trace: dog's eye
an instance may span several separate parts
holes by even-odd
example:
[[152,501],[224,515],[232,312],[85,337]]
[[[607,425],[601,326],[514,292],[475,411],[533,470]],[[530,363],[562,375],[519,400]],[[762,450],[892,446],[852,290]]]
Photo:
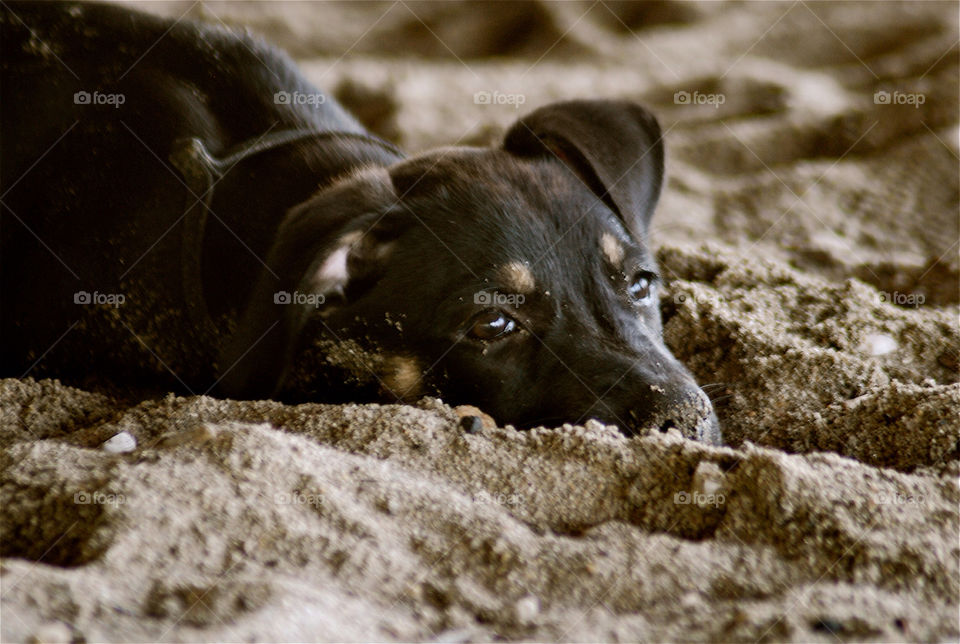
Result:
[[637,302],[641,302],[646,300],[651,296],[653,287],[651,275],[645,272],[641,272],[634,275],[627,287],[627,291],[630,298]]
[[470,336],[476,339],[487,341],[498,339],[503,337],[516,330],[517,326],[515,320],[498,310],[488,310],[482,312],[473,318],[472,324],[468,332]]

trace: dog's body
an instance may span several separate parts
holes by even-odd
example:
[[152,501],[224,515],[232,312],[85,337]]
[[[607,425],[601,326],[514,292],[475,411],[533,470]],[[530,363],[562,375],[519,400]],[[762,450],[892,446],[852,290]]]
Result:
[[581,101],[545,106],[513,126],[501,148],[448,148],[410,159],[370,134],[337,104],[308,83],[285,56],[254,38],[183,21],[177,24],[117,7],[81,4],[14,4],[2,12],[2,318],[4,375],[45,374],[76,377],[90,370],[239,397],[275,396],[327,400],[408,400],[427,394],[482,407],[498,420],[524,426],[599,418],[628,431],[653,426],[720,441],[710,403],[661,341],[656,268],[645,242],[646,229],[661,188],[663,153],[657,121],[640,107],[626,102]]
[[[274,91],[313,93],[286,58],[255,40],[183,21],[167,33],[168,21],[109,6],[52,4],[11,6],[3,15],[3,100],[2,124],[4,365],[29,366],[77,320],[81,322],[36,366],[54,365],[53,373],[81,372],[96,364],[136,374],[147,372],[202,392],[214,382],[219,340],[197,321],[202,315],[181,270],[200,254],[204,299],[211,318],[235,317],[263,266],[256,259],[265,257],[285,211],[310,196],[322,182],[365,163],[388,164],[398,159],[381,147],[352,140],[327,143],[331,153],[308,139],[248,157],[213,186],[210,213],[191,204],[204,194],[203,182],[192,183],[170,158],[175,141],[196,137],[215,156],[271,133],[303,129],[364,133],[364,129],[332,101],[310,106],[275,104]],[[122,306],[84,306],[74,301],[74,293],[124,295]],[[198,249],[188,224],[206,215],[205,235]],[[95,91],[100,96],[122,96],[123,104],[92,104]],[[91,103],[74,102],[85,91]]]

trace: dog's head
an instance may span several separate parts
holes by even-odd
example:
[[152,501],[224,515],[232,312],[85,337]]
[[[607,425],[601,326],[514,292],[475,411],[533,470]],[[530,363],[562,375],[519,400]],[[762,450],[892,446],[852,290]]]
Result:
[[645,238],[663,179],[663,145],[655,118],[635,103],[603,101],[573,101],[543,107],[512,126],[500,148],[453,148],[437,150],[385,168],[365,169],[332,185],[292,211],[278,234],[268,264],[224,359],[223,391],[234,396],[269,396],[312,380],[323,390],[376,390],[388,400],[410,400],[429,393],[454,404],[476,404],[501,422],[523,427],[598,419],[616,425],[629,434],[644,428],[677,428],[688,436],[719,443],[720,435],[709,400],[662,342],[658,294],[662,280]]

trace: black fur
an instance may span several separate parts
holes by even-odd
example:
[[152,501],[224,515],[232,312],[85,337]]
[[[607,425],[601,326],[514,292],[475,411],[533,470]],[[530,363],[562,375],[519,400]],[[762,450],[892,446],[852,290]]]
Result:
[[[112,5],[9,3],[2,11],[2,366],[4,375],[52,375],[81,381],[89,374],[236,397],[277,397],[289,400],[407,400],[426,394],[480,406],[498,421],[526,426],[599,418],[631,432],[643,426],[676,427],[689,435],[720,441],[710,403],[663,343],[656,295],[657,269],[645,236],[663,181],[663,147],[655,117],[635,103],[586,99],[542,107],[512,126],[501,148],[450,148],[410,158],[373,136],[330,98],[309,84],[285,55],[251,36],[186,21],[177,24]],[[534,285],[520,304],[502,268],[512,262],[525,266]],[[77,292],[123,295],[122,306],[76,304]],[[491,318],[514,331],[492,340],[476,337],[477,323]],[[77,91],[123,97],[122,104],[76,104]],[[616,240],[621,259],[612,263],[601,251],[603,235]],[[315,96],[312,103],[277,102],[277,92]],[[631,287],[651,282],[640,301],[631,300]],[[305,304],[286,303],[283,293],[309,298]],[[477,293],[509,296],[492,305]]]

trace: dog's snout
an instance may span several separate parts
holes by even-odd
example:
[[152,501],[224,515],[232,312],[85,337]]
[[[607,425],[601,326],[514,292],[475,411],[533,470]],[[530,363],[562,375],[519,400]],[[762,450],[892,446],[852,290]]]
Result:
[[619,420],[619,424],[627,433],[634,434],[651,430],[667,432],[674,428],[686,437],[715,445],[723,443],[718,421],[709,398],[696,384],[690,375],[684,370],[654,375],[637,373],[634,378],[626,379],[611,391],[604,401],[605,405]]
[[675,428],[689,438],[716,445],[722,442],[719,426],[717,419],[708,396],[693,383],[685,383],[672,392],[668,392],[663,402],[655,407],[654,414],[643,424],[653,426],[663,433]]

